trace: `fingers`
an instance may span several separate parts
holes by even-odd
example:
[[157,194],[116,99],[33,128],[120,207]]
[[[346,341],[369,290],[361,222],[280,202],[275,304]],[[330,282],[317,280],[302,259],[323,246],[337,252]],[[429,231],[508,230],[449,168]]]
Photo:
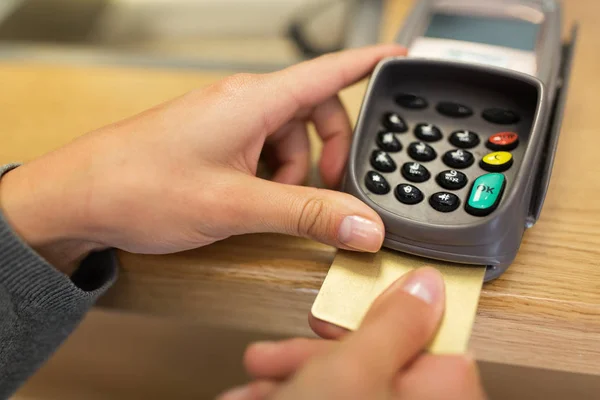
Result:
[[248,233],[267,232],[287,234],[310,238],[342,249],[375,252],[381,248],[384,236],[383,224],[380,217],[373,210],[353,196],[340,192],[299,186],[285,185],[242,175],[235,184],[236,191],[240,196],[234,195],[224,201],[236,202],[230,208],[235,211],[239,228],[246,230],[234,233]]
[[346,329],[321,320],[315,317],[310,312],[308,319],[309,325],[313,331],[319,336],[324,339],[338,340],[351,332]]
[[276,171],[272,179],[276,182],[287,184],[299,185],[303,183],[309,171],[310,159],[310,146],[306,126],[303,121],[295,121],[290,124],[284,130],[269,138],[268,142],[272,149],[272,156],[274,156],[277,163]]
[[456,400],[486,400],[475,361],[470,358],[462,356],[443,356],[423,355],[404,374],[399,376],[396,386],[398,396],[402,399],[435,400],[439,399]]
[[[323,148],[320,161],[320,169],[323,180],[327,187],[334,188],[339,185],[347,158],[349,153],[352,130],[350,121],[346,111],[338,96],[336,95],[315,106],[310,118],[314,122],[317,133],[323,139]],[[303,115],[298,118],[293,120],[267,138],[267,143],[272,149],[269,154],[278,162],[277,168],[273,181],[289,184],[302,184],[308,173],[310,161],[310,145]]]
[[334,188],[339,185],[348,156],[349,152],[352,133],[351,123],[344,107],[338,96],[336,95],[323,102],[315,108],[312,117],[317,132],[323,141],[323,148],[320,161],[320,167],[321,175],[325,184],[330,188]]
[[395,283],[377,299],[365,317],[360,328],[343,343],[340,351],[348,359],[360,364],[367,370],[371,372],[370,376],[375,380],[387,382],[404,366],[422,352],[436,331],[443,313],[445,293],[443,279],[440,273],[432,268],[423,268],[409,273]]
[[296,101],[302,107],[309,107],[318,104],[335,95],[341,90],[357,82],[367,76],[384,57],[405,55],[406,49],[396,45],[377,45],[328,54],[306,62],[301,63],[275,73],[275,76],[283,80],[284,85]]
[[275,382],[267,381],[256,381],[244,386],[232,389],[217,397],[217,400],[264,400],[271,396],[277,389],[277,385]]
[[262,83],[265,92],[262,105],[263,109],[269,110],[269,114],[264,114],[265,129],[268,134],[272,133],[295,115],[301,109],[313,107],[336,95],[340,91],[366,77],[383,58],[404,55],[407,51],[398,45],[379,45],[333,53],[308,61],[268,75]]
[[323,340],[307,339],[293,339],[277,343],[256,343],[250,346],[247,350],[244,357],[244,362],[247,372],[256,379],[264,379],[277,380],[287,378],[293,374],[309,360],[316,355],[321,354],[330,349],[336,343]]

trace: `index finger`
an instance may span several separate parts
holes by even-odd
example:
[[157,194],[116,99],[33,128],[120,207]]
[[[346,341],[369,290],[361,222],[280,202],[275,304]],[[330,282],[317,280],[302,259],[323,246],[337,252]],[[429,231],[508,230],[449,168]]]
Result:
[[268,117],[272,129],[276,128],[291,119],[299,110],[313,107],[336,95],[341,90],[359,81],[367,76],[381,60],[388,57],[406,55],[406,49],[397,45],[390,44],[365,47],[328,54],[290,67],[280,71],[270,74],[268,80],[272,85],[268,90],[270,95],[264,97],[267,102],[264,109],[273,111]]

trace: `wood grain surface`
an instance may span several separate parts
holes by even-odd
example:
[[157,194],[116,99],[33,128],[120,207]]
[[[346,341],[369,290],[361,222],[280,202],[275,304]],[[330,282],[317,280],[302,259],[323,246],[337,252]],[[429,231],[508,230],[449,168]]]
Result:
[[[471,344],[478,360],[498,364],[600,375],[600,185],[598,117],[598,94],[600,90],[600,23],[600,3],[593,0],[565,1],[567,27],[575,19],[581,23],[581,33],[559,147],[549,192],[540,222],[526,234],[517,260],[501,278],[484,286]],[[121,253],[122,270],[119,281],[101,303],[104,308],[201,322],[222,327],[257,331],[277,335],[312,335],[306,323],[307,314],[335,254],[335,249],[311,241],[276,235],[252,235],[232,238],[205,248],[169,256],[143,256]],[[132,114],[191,89],[209,84],[228,74],[125,68],[4,63],[0,67],[0,121],[1,131],[0,162],[25,161],[53,149],[90,130]],[[390,40],[406,12],[409,2],[389,1],[382,37]],[[343,92],[342,98],[354,120],[359,112],[365,81]]]

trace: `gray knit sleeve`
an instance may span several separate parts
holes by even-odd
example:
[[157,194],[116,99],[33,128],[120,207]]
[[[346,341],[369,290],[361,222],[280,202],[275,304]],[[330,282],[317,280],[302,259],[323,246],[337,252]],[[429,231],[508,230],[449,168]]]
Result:
[[[113,250],[91,254],[70,278],[49,264],[17,236],[0,212],[0,399],[9,398],[54,352],[77,326],[87,312],[116,279],[117,263]],[[0,177],[18,165],[12,164],[0,168]]]

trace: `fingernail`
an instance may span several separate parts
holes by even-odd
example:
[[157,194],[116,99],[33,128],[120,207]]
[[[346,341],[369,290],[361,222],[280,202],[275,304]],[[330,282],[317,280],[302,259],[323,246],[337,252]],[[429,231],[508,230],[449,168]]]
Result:
[[424,268],[412,272],[402,283],[402,287],[404,291],[420,299],[429,304],[434,304],[441,299],[443,292],[443,279],[440,273],[436,270],[432,268]]
[[249,398],[250,392],[250,387],[248,386],[239,386],[241,387],[234,388],[222,394],[219,398],[219,400],[241,400]]
[[338,238],[340,242],[347,246],[357,250],[369,252],[376,252],[380,249],[383,239],[383,231],[379,225],[365,218],[357,216],[349,216],[345,218],[340,226],[338,234]]

